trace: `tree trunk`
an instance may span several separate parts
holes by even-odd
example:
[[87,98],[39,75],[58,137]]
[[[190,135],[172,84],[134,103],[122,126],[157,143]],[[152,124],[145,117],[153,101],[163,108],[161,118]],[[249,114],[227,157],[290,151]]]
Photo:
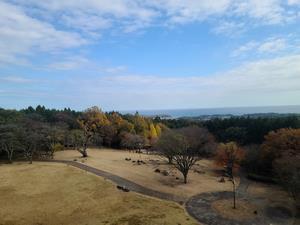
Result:
[[187,184],[187,177],[188,173],[184,172],[181,174],[183,174],[184,180],[184,184]]
[[234,179],[232,176],[233,191],[233,209],[236,209],[236,191]]
[[31,150],[30,155],[30,164],[32,164],[33,158],[33,150]]
[[85,158],[86,157],[88,157],[87,150],[87,146],[88,145],[84,144],[82,149],[79,148],[78,151],[83,155],[81,156]]
[[9,149],[7,152],[9,163],[13,163],[12,162],[13,151],[9,151]]
[[85,149],[81,152],[83,157],[88,157],[86,149]]
[[168,159],[168,164],[172,164],[173,158],[174,157],[167,157]]

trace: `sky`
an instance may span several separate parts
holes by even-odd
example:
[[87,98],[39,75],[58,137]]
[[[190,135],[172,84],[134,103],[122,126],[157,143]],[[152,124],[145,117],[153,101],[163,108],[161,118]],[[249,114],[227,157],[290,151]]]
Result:
[[18,109],[40,104],[50,108],[61,108],[68,107],[79,110],[95,105],[107,110],[168,109],[253,106],[300,105],[300,0],[220,0],[216,1],[198,0],[53,0],[49,1],[33,0],[0,0],[0,107]]

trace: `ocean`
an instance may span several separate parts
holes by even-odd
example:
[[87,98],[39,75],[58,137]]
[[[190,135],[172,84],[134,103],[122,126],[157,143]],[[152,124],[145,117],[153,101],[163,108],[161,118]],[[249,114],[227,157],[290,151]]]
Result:
[[137,111],[142,115],[147,116],[159,116],[172,118],[187,117],[191,117],[215,115],[231,115],[238,116],[248,114],[271,113],[278,113],[282,114],[293,113],[300,113],[300,105],[295,105],[291,106],[276,106],[254,107],[239,107],[217,108],[210,108],[188,109],[183,109],[149,110],[138,110],[124,111],[120,113],[134,113]]

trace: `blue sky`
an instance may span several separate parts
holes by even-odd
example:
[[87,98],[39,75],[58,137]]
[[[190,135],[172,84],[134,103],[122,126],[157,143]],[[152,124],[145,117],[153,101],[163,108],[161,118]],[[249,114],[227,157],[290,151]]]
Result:
[[57,108],[69,107],[80,110],[96,104],[106,110],[162,109],[281,105],[300,105],[300,0],[220,0],[216,1],[188,0],[57,0],[48,1],[30,0],[0,0],[0,107],[9,108],[23,108],[31,105],[35,106],[39,104]]

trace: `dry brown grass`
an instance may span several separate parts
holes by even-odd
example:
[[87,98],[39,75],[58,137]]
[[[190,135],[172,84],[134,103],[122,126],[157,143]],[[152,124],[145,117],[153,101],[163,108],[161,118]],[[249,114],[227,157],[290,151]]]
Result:
[[253,219],[255,216],[254,211],[258,209],[257,208],[256,206],[246,201],[242,200],[237,200],[236,203],[236,209],[233,209],[233,204],[232,200],[225,199],[223,200],[219,200],[212,203],[212,208],[218,212],[222,217],[235,220],[242,221]]
[[[218,182],[219,177],[214,174],[213,169],[213,163],[209,160],[200,160],[194,168],[190,172],[188,176],[188,184],[184,184],[183,181],[182,176],[174,167],[167,164],[165,159],[156,155],[152,155],[133,153],[129,153],[128,151],[104,149],[89,149],[88,151],[89,157],[85,160],[82,159],[79,152],[73,150],[69,150],[56,153],[55,158],[58,159],[72,160],[76,159],[80,162],[84,161],[84,163],[91,166],[102,170],[107,171],[127,179],[154,190],[172,194],[187,198],[199,193],[231,190],[232,186],[230,182],[222,183]],[[144,165],[137,165],[125,160],[125,158],[130,158],[133,160],[142,160],[147,163]],[[158,168],[169,171],[171,174],[167,177],[153,171]],[[205,172],[203,174],[193,172],[194,169]],[[177,176],[180,179],[176,179]]]
[[35,163],[32,165],[21,163],[15,163],[11,165],[0,165],[0,225],[29,225],[40,224],[47,225],[68,224],[73,225],[80,224],[91,225],[96,224],[125,225],[147,225],[180,224],[193,225],[197,224],[194,220],[187,215],[182,207],[174,203],[143,196],[132,192],[126,193],[117,190],[112,183],[94,175],[78,169],[63,164],[47,163]]

